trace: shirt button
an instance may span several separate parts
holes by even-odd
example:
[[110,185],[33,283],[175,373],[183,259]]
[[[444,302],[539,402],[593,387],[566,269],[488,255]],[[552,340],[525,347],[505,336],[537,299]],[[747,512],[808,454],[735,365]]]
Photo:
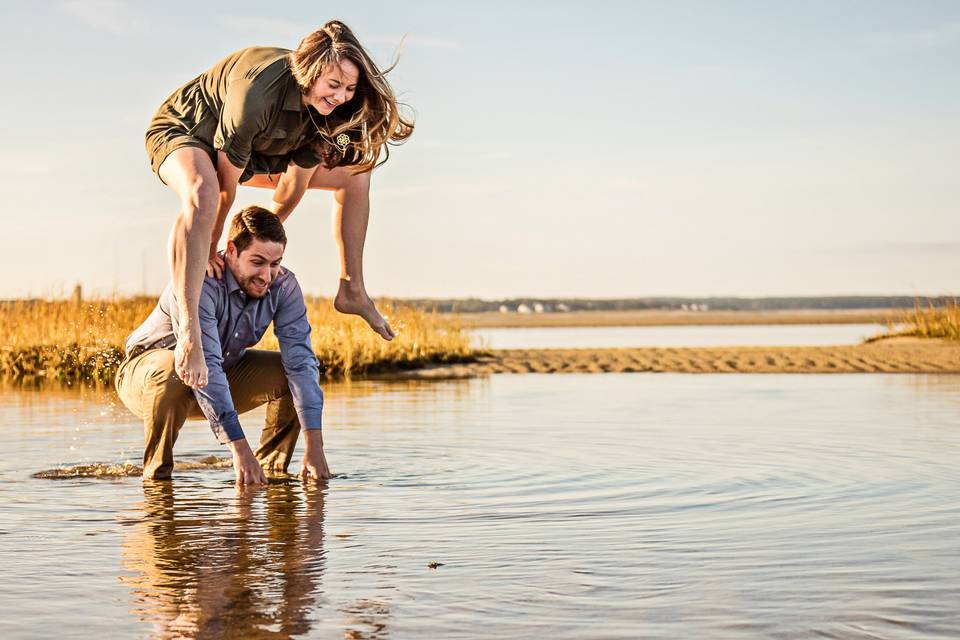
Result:
[[228,350],[225,355],[228,356],[230,355],[230,353]]
[[234,335],[235,339],[236,338],[240,335],[239,334],[237,331]]

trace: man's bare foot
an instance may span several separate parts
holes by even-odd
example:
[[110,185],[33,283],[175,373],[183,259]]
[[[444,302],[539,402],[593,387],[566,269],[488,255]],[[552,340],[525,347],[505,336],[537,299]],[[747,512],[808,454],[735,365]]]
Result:
[[372,329],[386,340],[392,340],[396,335],[385,318],[380,314],[375,305],[364,289],[355,290],[351,288],[348,281],[341,279],[339,289],[334,301],[334,307],[339,313],[359,315],[369,324]]
[[200,343],[189,338],[180,337],[175,348],[175,365],[176,373],[185,384],[192,388],[201,388],[207,386],[208,372]]

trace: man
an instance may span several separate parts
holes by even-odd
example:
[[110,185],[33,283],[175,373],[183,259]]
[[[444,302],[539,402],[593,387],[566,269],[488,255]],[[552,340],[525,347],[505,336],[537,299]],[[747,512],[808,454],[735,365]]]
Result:
[[[118,396],[130,410],[143,419],[145,428],[144,479],[170,479],[173,467],[173,445],[186,418],[206,416],[217,439],[232,449],[237,485],[266,483],[265,472],[286,473],[302,426],[306,445],[301,474],[302,479],[326,479],[331,476],[324,454],[321,427],[323,396],[319,383],[318,362],[312,350],[304,300],[294,274],[280,266],[287,239],[280,219],[264,208],[253,206],[241,210],[232,220],[226,252],[223,278],[206,277],[201,291],[199,312],[204,356],[209,374],[207,386],[193,390],[176,377],[174,356],[180,315],[172,287],[168,285],[148,319],[126,339],[126,358],[116,376]],[[237,414],[267,403],[267,415],[258,450],[254,454],[243,433]],[[259,341],[272,321],[281,352],[247,350]]]

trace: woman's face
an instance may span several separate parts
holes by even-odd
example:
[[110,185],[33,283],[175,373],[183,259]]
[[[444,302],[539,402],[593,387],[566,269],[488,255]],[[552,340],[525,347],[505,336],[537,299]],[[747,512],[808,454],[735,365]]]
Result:
[[303,98],[304,106],[312,106],[322,115],[328,115],[338,106],[350,100],[355,93],[360,71],[353,62],[345,59],[340,62],[338,66],[332,66],[323,72]]

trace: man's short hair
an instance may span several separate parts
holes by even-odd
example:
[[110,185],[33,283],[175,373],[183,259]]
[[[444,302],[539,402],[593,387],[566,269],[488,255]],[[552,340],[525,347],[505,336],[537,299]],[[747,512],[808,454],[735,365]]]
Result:
[[247,248],[254,239],[262,241],[276,242],[286,246],[287,240],[282,223],[276,215],[267,209],[255,205],[246,207],[237,213],[232,220],[228,239],[235,245],[238,254]]

